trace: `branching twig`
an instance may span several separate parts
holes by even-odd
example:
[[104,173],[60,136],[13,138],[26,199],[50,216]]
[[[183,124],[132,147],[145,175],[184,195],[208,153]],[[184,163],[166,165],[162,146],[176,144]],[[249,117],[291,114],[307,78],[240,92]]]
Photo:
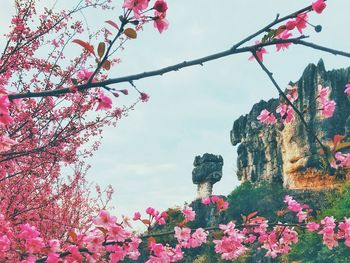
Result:
[[[327,52],[334,54],[341,55],[346,57],[350,57],[350,53],[339,51],[300,40],[306,36],[301,36],[301,37],[290,39],[275,39],[269,42],[248,46],[240,48],[233,48],[207,56],[192,60],[183,62],[166,67],[156,70],[126,76],[122,77],[109,79],[104,81],[77,85],[78,90],[81,91],[86,90],[92,88],[101,87],[124,82],[128,82],[155,76],[161,76],[167,73],[180,70],[180,69],[197,65],[203,65],[203,63],[211,61],[232,55],[237,54],[249,52],[253,52],[259,48],[278,44],[287,43],[291,43],[298,44],[321,50]],[[64,88],[48,91],[35,92],[31,92],[12,94],[8,95],[10,100],[24,98],[46,97],[49,96],[57,96],[65,94],[70,93],[69,88]]]
[[[314,132],[310,128],[303,115],[295,105],[290,101],[286,95],[282,90],[276,81],[273,76],[273,73],[269,71],[266,67],[258,57],[255,51],[254,50],[253,54],[256,60],[264,72],[266,73],[273,84],[278,91],[280,96],[282,96],[285,101],[288,103],[297,114],[308,132],[310,133],[320,146],[324,152],[324,153],[328,153],[328,148],[324,145]],[[327,169],[329,170],[331,166],[327,158]]]

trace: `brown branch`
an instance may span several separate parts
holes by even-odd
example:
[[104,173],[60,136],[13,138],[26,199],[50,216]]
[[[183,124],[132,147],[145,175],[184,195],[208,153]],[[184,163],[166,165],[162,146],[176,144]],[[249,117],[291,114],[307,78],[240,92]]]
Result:
[[[180,70],[180,69],[197,65],[202,65],[206,62],[216,60],[228,56],[236,54],[250,52],[254,53],[254,51],[260,48],[273,45],[285,43],[291,43],[298,44],[310,47],[316,49],[324,51],[336,55],[341,55],[346,57],[350,57],[350,53],[336,50],[325,47],[300,40],[307,37],[302,36],[301,37],[289,39],[275,39],[271,41],[265,43],[261,43],[253,45],[240,48],[233,48],[207,56],[192,60],[183,62],[169,66],[156,70],[115,78],[110,79],[99,82],[89,83],[76,86],[80,92],[92,88],[101,87],[124,82],[130,82],[137,80],[155,76],[161,76],[167,73]],[[59,96],[65,94],[70,93],[69,88],[64,88],[55,90],[36,92],[31,92],[12,94],[8,95],[10,100],[24,98],[31,98],[53,96]]]

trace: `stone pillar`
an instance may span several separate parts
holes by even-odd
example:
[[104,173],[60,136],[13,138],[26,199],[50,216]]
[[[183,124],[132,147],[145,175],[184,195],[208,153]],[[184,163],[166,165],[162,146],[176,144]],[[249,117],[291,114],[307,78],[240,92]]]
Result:
[[222,172],[223,160],[222,156],[206,153],[202,156],[196,156],[194,162],[194,168],[192,172],[192,180],[194,184],[197,184],[197,199],[199,199],[210,196],[212,193],[213,184],[214,184],[220,180],[222,176]]

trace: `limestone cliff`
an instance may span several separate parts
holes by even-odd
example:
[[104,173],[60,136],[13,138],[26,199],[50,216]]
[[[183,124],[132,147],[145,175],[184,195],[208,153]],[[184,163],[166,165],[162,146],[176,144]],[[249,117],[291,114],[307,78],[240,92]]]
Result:
[[[253,106],[249,114],[240,117],[234,122],[231,134],[231,141],[233,145],[238,145],[237,175],[240,180],[253,182],[270,181],[282,183],[286,188],[297,189],[322,189],[336,186],[339,182],[336,177],[325,173],[320,164],[320,149],[310,133],[305,128],[298,117],[291,123],[287,124],[266,125],[259,122],[256,118],[264,108],[274,112],[279,103],[278,99],[272,99],[268,101],[261,101]],[[304,117],[309,126],[326,145],[332,145],[334,135],[338,134],[347,135],[346,140],[350,141],[350,97],[344,93],[345,85],[350,82],[350,68],[326,71],[322,59],[317,65],[311,64],[306,67],[302,76],[297,82],[299,97],[295,104],[298,109],[304,113]],[[318,84],[329,86],[332,90],[330,96],[337,103],[333,118],[324,118],[320,115],[319,106],[316,101]],[[347,171],[344,179],[349,179],[350,175]]]

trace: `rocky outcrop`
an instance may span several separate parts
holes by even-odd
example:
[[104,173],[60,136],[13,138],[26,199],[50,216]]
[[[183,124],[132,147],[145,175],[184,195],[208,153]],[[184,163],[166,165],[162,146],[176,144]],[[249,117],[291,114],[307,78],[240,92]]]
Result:
[[[235,121],[231,133],[231,141],[233,145],[239,144],[237,149],[238,155],[237,166],[238,170],[237,175],[240,180],[253,182],[270,181],[282,183],[286,188],[297,189],[322,189],[337,186],[339,182],[336,176],[330,176],[323,167],[320,155],[320,148],[314,139],[312,132],[308,132],[298,117],[291,123],[282,125],[280,121],[275,125],[268,125],[260,123],[256,118],[264,108],[274,112],[279,102],[278,98],[267,101],[261,101],[253,106],[249,114],[242,116]],[[317,65],[311,64],[307,66],[302,76],[297,82],[299,98],[294,104],[302,112],[310,128],[325,145],[331,146],[335,134],[347,135],[346,140],[350,140],[350,97],[344,93],[345,85],[350,82],[350,68],[326,71],[322,59]],[[333,118],[322,118],[317,101],[317,85],[328,86],[332,89],[330,96],[337,103]],[[349,179],[349,172],[344,172],[345,179]]]
[[206,153],[201,156],[196,156],[193,164],[194,168],[192,172],[192,179],[193,183],[197,185],[197,199],[199,199],[210,196],[212,193],[212,188],[215,183],[219,181],[222,177],[222,172],[223,160],[222,156]]

